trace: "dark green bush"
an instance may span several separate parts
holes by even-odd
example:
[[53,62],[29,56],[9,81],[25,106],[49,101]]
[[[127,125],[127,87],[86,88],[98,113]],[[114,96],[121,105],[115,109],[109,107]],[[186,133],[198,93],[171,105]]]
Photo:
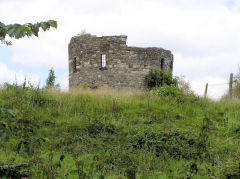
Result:
[[152,71],[151,69],[147,75],[146,74],[145,80],[147,88],[151,89],[157,87],[165,85],[172,85],[177,86],[177,78],[175,78],[173,77],[171,72],[166,72],[162,70],[156,69],[152,69]]
[[28,178],[26,177],[30,176],[29,171],[29,167],[27,163],[20,164],[16,165],[9,163],[2,163],[0,160],[0,178],[12,179],[17,178]]
[[133,148],[139,150],[145,148],[150,151],[155,151],[156,158],[157,157],[158,157],[167,153],[174,158],[180,158],[189,159],[197,156],[202,154],[203,152],[199,150],[199,145],[201,145],[199,141],[198,139],[197,141],[197,136],[194,136],[194,134],[190,132],[181,132],[178,130],[171,130],[167,132],[159,131],[150,127],[142,130],[139,130],[139,129],[135,131],[136,134],[130,137],[129,140],[132,145]]
[[12,135],[13,123],[14,125],[16,118],[15,120],[15,115],[13,110],[4,108],[3,109],[0,105],[0,140],[8,141],[10,137]]

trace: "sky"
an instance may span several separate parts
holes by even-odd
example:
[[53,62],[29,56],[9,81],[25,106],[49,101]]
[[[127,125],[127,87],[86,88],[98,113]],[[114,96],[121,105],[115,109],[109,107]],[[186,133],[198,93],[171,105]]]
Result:
[[5,24],[9,24],[18,23],[22,24],[30,22],[35,23],[52,19],[58,21],[58,28],[44,32],[40,32],[39,37],[33,37],[16,40],[10,39],[14,44],[11,46],[0,45],[0,84],[7,82],[11,83],[15,81],[22,83],[25,77],[30,83],[43,86],[48,75],[49,69],[53,67],[57,77],[56,81],[60,84],[62,89],[68,89],[68,47],[71,37],[75,36],[83,30],[94,35],[100,36],[117,35],[128,35],[127,46],[150,47],[161,47],[168,50],[171,50],[174,55],[174,61],[173,74],[176,76],[184,76],[186,81],[189,82],[193,90],[201,96],[204,92],[205,84],[209,82],[209,96],[215,98],[219,97],[227,91],[230,72],[235,74],[239,71],[240,59],[240,0],[147,0],[70,0],[66,1],[58,0],[0,0],[0,21]]

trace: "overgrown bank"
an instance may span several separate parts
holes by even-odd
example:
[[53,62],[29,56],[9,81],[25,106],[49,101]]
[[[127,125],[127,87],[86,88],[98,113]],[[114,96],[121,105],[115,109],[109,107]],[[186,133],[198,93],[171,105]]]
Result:
[[170,89],[165,89],[153,92],[133,93],[119,93],[115,94],[108,91],[90,91],[86,90],[77,92],[62,93],[29,87],[13,85],[4,85],[0,91],[0,130],[1,134],[0,143],[0,177],[19,178],[26,176],[30,178],[161,178],[194,178],[198,177],[207,178],[235,178],[240,177],[239,165],[240,161],[239,155],[240,151],[239,145],[240,139],[240,101],[223,101],[215,102],[189,95],[185,95]]

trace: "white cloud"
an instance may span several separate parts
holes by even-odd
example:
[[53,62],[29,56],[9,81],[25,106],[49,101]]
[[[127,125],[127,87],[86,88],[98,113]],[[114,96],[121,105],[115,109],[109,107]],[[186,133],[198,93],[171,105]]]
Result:
[[[172,50],[175,56],[174,73],[177,75],[184,75],[191,83],[195,90],[202,94],[197,85],[201,85],[203,89],[206,82],[224,82],[228,79],[229,73],[236,71],[239,64],[240,54],[240,20],[240,0],[180,0],[131,0],[133,1],[121,0],[117,1],[111,0],[90,0],[86,1],[82,0],[71,0],[67,1],[53,0],[31,0],[23,1],[11,0],[0,2],[0,12],[1,20],[5,23],[15,23],[36,22],[50,19],[54,19],[58,21],[59,26],[57,30],[51,30],[40,34],[39,38],[26,38],[15,41],[12,47],[13,55],[11,61],[17,65],[22,64],[30,67],[55,68],[68,70],[68,56],[67,47],[71,37],[75,35],[84,29],[93,34],[99,35],[113,35],[124,34],[128,35],[128,45],[135,46],[157,46]],[[225,90],[215,87],[212,92],[219,95]],[[65,82],[63,86],[67,84],[67,76],[65,73],[62,78]]]
[[52,31],[41,33],[39,38],[35,37],[25,39],[15,40],[13,41],[14,45],[11,47],[13,52],[13,56],[11,60],[16,64],[22,64],[28,66],[38,67],[40,66],[50,68],[50,67],[59,68],[66,68],[68,65],[68,60],[67,62],[68,56],[67,46],[68,42],[65,39],[59,40],[59,34],[56,30],[52,30]]
[[[225,78],[221,78],[217,77],[208,76],[203,79],[198,81],[199,80],[191,81],[190,82],[192,88],[198,95],[203,96],[204,94],[206,83],[208,83],[208,87],[207,96],[213,99],[217,99],[221,97],[222,95],[228,91],[228,82]],[[203,82],[206,81],[208,82]]]
[[[180,76],[184,75],[190,83],[193,90],[199,95],[203,95],[206,83],[209,83],[208,94],[211,98],[218,98],[225,93],[228,89],[228,85],[230,73],[235,73],[238,68],[238,64],[240,64],[239,58],[240,54],[240,50],[239,53],[229,54],[220,53],[214,56],[204,57],[190,57],[184,56],[180,54],[175,54],[175,64],[174,70],[175,68],[174,74]],[[231,60],[225,60],[229,58]]]
[[[35,86],[35,87],[40,85],[41,86],[44,84],[42,83],[43,79],[45,83],[45,79],[43,75],[43,74],[37,72],[35,73],[25,73],[21,70],[16,71],[8,68],[7,65],[3,64],[0,63],[0,84],[9,83],[11,84],[16,83],[20,85],[24,83],[26,77],[27,86],[28,85],[32,84],[31,85]],[[68,90],[68,72],[63,73],[60,77],[56,79],[56,84],[60,84],[61,89],[64,90]]]
[[0,84],[7,82],[11,84],[18,82],[16,83],[19,84],[23,84],[23,83],[26,77],[26,82],[35,86],[37,86],[39,84],[41,77],[40,79],[40,74],[36,73],[32,74],[24,74],[22,70],[16,71],[9,69],[5,64],[1,64],[0,62]]
[[61,76],[59,76],[61,77],[57,79],[57,83],[60,84],[61,89],[64,90],[64,91],[69,89],[68,86],[69,88],[68,81],[68,72],[66,72]]

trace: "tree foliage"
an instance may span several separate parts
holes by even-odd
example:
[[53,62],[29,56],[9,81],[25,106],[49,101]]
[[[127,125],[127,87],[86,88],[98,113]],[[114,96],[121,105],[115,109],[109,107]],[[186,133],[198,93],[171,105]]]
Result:
[[49,71],[49,74],[47,79],[46,80],[46,86],[51,88],[52,87],[56,86],[55,85],[55,80],[56,78],[55,73],[52,67]]
[[5,25],[4,23],[0,22],[0,39],[1,43],[6,45],[10,45],[13,43],[10,41],[6,41],[5,39],[7,35],[12,38],[18,39],[22,38],[26,36],[29,37],[35,35],[33,36],[38,36],[39,30],[41,29],[44,31],[48,30],[52,27],[53,28],[57,28],[57,22],[53,20],[48,20],[48,21],[36,23],[34,24],[30,23],[22,24],[24,25],[18,24],[13,24]]
[[166,72],[162,70],[157,69],[153,69],[151,70],[150,70],[148,74],[145,76],[145,80],[147,88],[152,89],[152,88],[161,86],[166,85],[172,85],[177,86],[177,78],[175,78],[173,77],[171,72]]

